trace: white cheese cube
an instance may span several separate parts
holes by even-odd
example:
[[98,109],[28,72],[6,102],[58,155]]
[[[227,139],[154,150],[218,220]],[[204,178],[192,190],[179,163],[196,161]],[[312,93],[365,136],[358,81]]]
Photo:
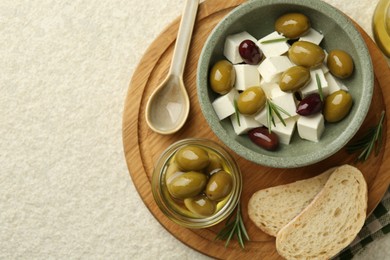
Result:
[[[230,116],[231,121],[235,132],[237,135],[245,134],[250,130],[257,127],[261,127],[263,125],[257,121],[251,116],[246,116],[239,113],[238,114],[234,114]],[[237,115],[238,115],[240,123],[241,124],[238,124]]]
[[276,84],[278,86],[273,88],[272,87],[270,94],[271,99],[273,99],[277,97],[285,95],[287,92],[282,91],[279,86],[280,85]]
[[235,64],[237,65],[233,65],[236,73],[236,78],[234,87],[239,91],[243,91],[250,87],[255,86],[260,86],[260,76],[257,70],[257,66],[245,64]]
[[212,105],[219,119],[222,120],[235,113],[234,100],[238,94],[236,90],[232,89],[230,92],[224,95],[217,98],[213,101]]
[[261,124],[267,127],[268,127],[267,110],[266,106],[264,109],[263,109],[258,113],[254,116],[254,119]]
[[325,79],[327,80],[329,87],[329,94],[331,94],[339,90],[349,91],[348,90],[348,88],[340,81],[334,77],[331,73],[327,73],[326,75],[325,73]]
[[236,64],[241,63],[244,61],[243,60],[239,53],[239,49],[238,49],[241,42],[248,39],[253,41],[255,43],[257,42],[256,37],[255,39],[252,35],[245,31],[243,31],[243,32],[227,36],[225,41],[224,48],[224,55],[231,63]]
[[302,139],[309,140],[309,141],[318,142],[320,139],[323,133],[325,128],[323,115],[321,113],[317,113],[317,114],[310,116],[300,116],[297,122],[297,127],[299,135]]
[[272,97],[272,93],[276,93],[277,91],[281,91],[279,85],[277,83],[273,82],[268,83],[263,80],[261,80],[260,83],[260,85],[263,90],[268,98],[270,98]]
[[257,68],[260,74],[264,79],[264,81],[268,83],[271,82],[275,82],[280,79],[279,78],[282,72],[283,72],[293,66],[295,65],[290,61],[288,57],[284,56],[278,56],[276,57],[270,57],[265,59]]
[[281,41],[269,43],[266,43],[262,44],[263,41],[273,40],[282,38],[286,38],[278,33],[276,31],[258,40],[258,45],[265,56],[266,57],[271,57],[283,55],[285,53],[289,50],[289,46],[286,41]]
[[272,102],[276,105],[280,107],[290,114],[288,115],[287,115],[284,113],[280,111],[279,111],[282,118],[285,119],[297,115],[296,110],[297,105],[296,104],[295,98],[293,93],[289,93],[283,92],[282,94],[272,98]]
[[306,86],[299,90],[302,97],[303,98],[311,94],[319,92],[318,87],[316,74],[318,76],[321,84],[322,92],[325,98],[329,93],[329,88],[328,83],[323,72],[321,68],[317,68],[319,69],[314,69],[310,71],[311,80],[309,82]]
[[282,125],[284,124],[281,122],[276,123],[275,126],[272,127],[272,132],[276,133],[277,134],[279,138],[279,142],[283,144],[289,144],[294,133],[297,119],[297,117],[292,117],[285,120],[284,120],[286,125]]
[[308,32],[304,36],[300,37],[299,41],[305,41],[315,43],[313,44],[319,45],[323,38],[324,37],[323,34],[317,31],[312,28],[310,28]]
[[329,69],[325,63],[325,62],[320,66],[322,67],[320,67],[324,74],[328,73],[329,71]]

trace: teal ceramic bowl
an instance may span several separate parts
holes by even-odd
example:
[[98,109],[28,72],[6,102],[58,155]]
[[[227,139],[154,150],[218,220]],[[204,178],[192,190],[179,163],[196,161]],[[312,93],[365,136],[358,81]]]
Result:
[[[318,0],[253,0],[245,3],[232,10],[214,29],[209,36],[203,48],[198,65],[197,78],[197,89],[199,102],[204,116],[212,130],[225,145],[244,158],[258,164],[278,168],[294,168],[313,164],[327,158],[343,148],[359,129],[367,114],[371,102],[374,82],[372,62],[366,45],[360,34],[348,17],[330,5]],[[220,122],[211,104],[218,95],[211,90],[208,80],[208,74],[213,64],[217,61],[224,58],[223,54],[224,42],[228,35],[246,31],[258,39],[274,31],[274,21],[283,14],[291,12],[300,12],[309,17],[312,27],[325,35],[320,45],[326,50],[339,49],[345,50],[352,56],[355,66],[353,75],[342,82],[348,87],[354,101],[353,107],[347,117],[340,122],[331,124],[325,123],[325,131],[318,143],[303,140],[295,133],[289,145],[281,145],[280,149],[273,152],[264,150],[252,143],[246,135],[236,136],[229,117]]]

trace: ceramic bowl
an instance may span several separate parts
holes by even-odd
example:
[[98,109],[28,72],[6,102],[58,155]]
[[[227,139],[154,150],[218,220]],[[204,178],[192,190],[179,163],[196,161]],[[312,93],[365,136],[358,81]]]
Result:
[[[247,2],[234,9],[218,23],[209,36],[203,48],[198,65],[197,78],[197,87],[198,97],[202,112],[213,132],[232,150],[244,158],[261,165],[278,168],[291,168],[305,166],[318,162],[327,158],[343,148],[359,129],[367,114],[371,101],[373,90],[373,67],[367,47],[359,32],[351,20],[337,9],[322,1],[304,0],[256,0]],[[236,136],[229,117],[220,121],[213,109],[212,103],[219,95],[213,92],[209,86],[208,75],[211,68],[218,60],[225,59],[223,55],[224,43],[227,36],[233,34],[246,31],[258,39],[274,31],[275,20],[282,15],[291,12],[297,12],[302,13],[309,17],[312,27],[325,35],[320,45],[326,50],[339,49],[347,51],[353,58],[355,69],[353,75],[342,82],[348,87],[354,103],[348,116],[338,123],[325,123],[325,131],[318,143],[304,140],[299,137],[296,130],[289,145],[283,145],[276,151],[267,151],[253,144],[246,135]]]

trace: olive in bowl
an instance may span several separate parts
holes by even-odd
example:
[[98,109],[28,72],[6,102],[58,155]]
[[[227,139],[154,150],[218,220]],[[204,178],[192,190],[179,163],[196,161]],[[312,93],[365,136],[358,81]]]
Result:
[[162,154],[158,160],[153,172],[152,181],[152,190],[155,201],[163,213],[173,221],[182,226],[192,228],[205,228],[216,224],[222,221],[232,213],[236,206],[239,200],[242,188],[242,182],[241,173],[233,157],[222,147],[218,144],[210,140],[205,139],[189,138],[177,142],[168,147]]

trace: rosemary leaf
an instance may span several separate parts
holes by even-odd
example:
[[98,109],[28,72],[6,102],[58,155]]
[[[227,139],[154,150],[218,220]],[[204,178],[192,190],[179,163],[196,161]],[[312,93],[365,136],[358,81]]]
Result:
[[271,133],[271,125],[272,121],[274,123],[272,115],[272,111],[270,107],[269,100],[266,101],[267,117],[267,121],[269,133]]
[[[245,248],[245,241],[250,241],[250,239],[248,235],[244,224],[242,218],[241,210],[241,206],[240,203],[236,206],[236,210],[227,218],[225,225],[222,230],[219,231],[215,239],[215,240],[219,239],[220,240],[226,240],[225,245],[226,248],[235,235],[241,248]],[[234,219],[233,217],[234,214]]]
[[[239,221],[240,227],[244,236],[244,237],[247,241],[251,241],[250,240],[249,236],[247,232],[244,224],[242,218],[240,218]],[[239,206],[240,212],[241,215],[241,206]]]
[[381,112],[381,116],[378,124],[374,127],[369,129],[367,133],[360,139],[358,140],[354,143],[347,146],[347,150],[350,154],[357,151],[361,151],[356,160],[359,161],[366,161],[370,156],[373,150],[375,150],[375,156],[377,156],[382,146],[383,123],[385,115],[385,111],[384,110]]
[[321,101],[323,102],[324,100],[322,88],[321,82],[318,74],[316,72],[316,79],[318,90],[320,97]]
[[260,42],[260,44],[266,44],[279,42],[283,41],[287,41],[290,39],[288,38],[282,37],[284,38],[279,38],[275,39],[267,40]]
[[239,112],[238,108],[237,101],[238,100],[234,99],[234,106],[236,117],[236,121],[237,119],[238,126],[241,126],[240,121]]

